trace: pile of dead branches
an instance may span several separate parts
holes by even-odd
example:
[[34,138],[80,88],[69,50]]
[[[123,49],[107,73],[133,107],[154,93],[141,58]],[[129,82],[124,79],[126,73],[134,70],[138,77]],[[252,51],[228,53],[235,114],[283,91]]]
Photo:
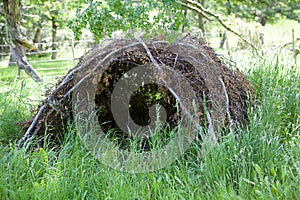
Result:
[[[163,40],[152,39],[149,41],[137,37],[132,40],[118,40],[106,41],[93,48],[81,61],[76,67],[69,71],[67,75],[59,81],[55,89],[47,94],[47,98],[34,110],[35,114],[31,119],[21,124],[25,132],[24,136],[19,142],[19,147],[33,138],[44,138],[46,134],[50,140],[55,140],[63,135],[66,124],[73,120],[72,93],[80,84],[83,79],[96,72],[100,74],[99,78],[95,80],[96,84],[94,99],[99,123],[104,131],[108,131],[112,129],[119,130],[113,116],[111,106],[111,97],[115,86],[119,79],[128,71],[137,66],[144,66],[151,63],[166,66],[187,79],[196,95],[199,105],[197,116],[201,126],[210,127],[215,135],[220,130],[227,127],[232,124],[238,124],[242,125],[248,122],[248,108],[249,96],[253,95],[253,90],[250,83],[242,73],[236,69],[230,69],[218,58],[214,51],[203,42],[187,37],[178,40],[170,44]],[[181,112],[178,108],[176,102],[181,101],[168,88],[153,84],[147,84],[142,87],[132,95],[130,102],[129,112],[132,119],[139,125],[143,126],[149,124],[149,108],[154,104],[159,104],[165,107],[167,114],[167,123],[172,127],[176,126],[180,118]],[[118,135],[120,138],[130,137],[127,133],[120,131]],[[40,139],[40,145],[44,141]]]

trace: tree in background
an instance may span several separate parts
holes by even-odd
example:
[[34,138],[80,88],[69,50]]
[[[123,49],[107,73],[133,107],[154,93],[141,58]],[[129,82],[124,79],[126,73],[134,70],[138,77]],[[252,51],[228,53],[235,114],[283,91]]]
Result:
[[58,41],[57,32],[60,27],[61,29],[66,28],[67,22],[72,15],[72,10],[75,14],[76,7],[81,4],[79,2],[75,2],[71,0],[56,0],[52,1],[46,0],[24,0],[23,9],[25,10],[24,19],[27,27],[35,30],[34,39],[32,40],[36,43],[38,42],[40,37],[41,31],[45,30],[45,26],[50,26],[51,32],[50,30],[51,35],[52,47],[51,45],[52,52],[51,59],[56,59],[57,55],[57,47],[58,49],[57,43]]
[[1,54],[0,58],[4,57],[3,56],[2,53],[6,53],[9,52],[9,48],[8,48],[4,45],[7,45],[7,38],[6,40],[7,36],[6,25],[5,26],[6,22],[5,15],[3,7],[3,3],[1,0],[0,5],[0,54]]
[[[257,0],[250,1],[240,0],[225,0],[227,1],[220,0],[216,0],[211,3],[215,4],[213,6],[218,13],[222,13],[223,16],[232,16],[233,15],[238,18],[253,22],[254,21],[260,23],[260,25],[257,25],[257,32],[253,34],[253,36],[249,35],[249,33],[245,34],[249,36],[243,36],[245,37],[250,37],[252,41],[259,40],[259,46],[264,45],[264,38],[263,27],[268,23],[273,23],[280,19],[284,18],[294,20],[300,22],[300,2],[297,0],[263,0],[265,1]],[[223,46],[227,37],[226,35],[226,31],[221,33],[221,38],[220,48],[223,48]]]
[[[205,25],[204,20],[204,16],[200,13],[198,13],[198,25],[201,30],[203,35],[205,35],[205,30],[204,23]],[[205,7],[205,0],[198,0],[199,3],[204,7]]]
[[282,1],[276,0],[254,0],[250,1],[240,0],[228,0],[224,1],[218,0],[214,2],[216,2],[219,7],[225,10],[225,13],[229,14],[234,13],[238,17],[252,21],[256,21],[260,23],[263,27],[267,22],[272,23],[281,18],[284,17],[288,19],[295,20],[300,22],[300,4],[299,0],[280,0]]
[[29,50],[34,50],[35,48],[27,39],[22,36],[20,28],[21,28],[21,24],[20,19],[21,21],[20,6],[20,1],[18,0],[2,0],[3,4],[6,21],[9,34],[9,41],[12,55],[18,66],[20,73],[20,69],[24,69],[26,73],[30,76],[37,82],[43,81],[42,80],[42,79],[37,73],[27,60],[25,55],[24,48],[31,49]]

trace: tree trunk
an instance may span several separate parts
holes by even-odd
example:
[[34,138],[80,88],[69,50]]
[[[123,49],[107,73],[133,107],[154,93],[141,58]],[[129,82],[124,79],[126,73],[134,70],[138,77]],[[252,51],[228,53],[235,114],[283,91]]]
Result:
[[[5,56],[5,53],[7,53],[6,50],[6,46],[4,46],[5,44],[5,34],[0,34],[0,50],[1,58],[2,60]],[[5,33],[5,26],[3,26],[0,31],[2,32],[0,33]]]
[[[9,59],[8,67],[9,66],[15,66],[15,64],[16,64],[12,54],[10,54]],[[12,47],[10,47],[10,52],[12,52]],[[19,73],[18,72],[18,74],[19,74]]]
[[57,58],[57,54],[56,49],[57,51],[57,46],[56,41],[57,43],[57,37],[56,33],[57,31],[57,27],[55,17],[56,16],[52,16],[51,23],[52,21],[52,54],[51,59],[53,59],[53,60]]
[[24,38],[22,36],[20,30],[20,18],[21,20],[20,11],[20,1],[18,0],[2,0],[4,5],[4,10],[6,18],[8,29],[9,34],[11,39],[10,43],[11,47],[11,51],[13,58],[16,62],[18,66],[19,70],[24,69],[27,74],[33,78],[36,82],[40,82],[43,81],[42,79],[37,73],[27,60],[25,54],[23,47],[27,48],[31,50],[37,49]]
[[259,21],[262,26],[265,26],[267,22],[267,16],[262,16]]
[[231,5],[230,0],[227,0],[225,4],[226,5],[227,13],[228,16],[231,15],[231,11],[232,13],[231,9]]
[[220,33],[221,38],[220,47],[218,48],[223,49],[225,42],[227,38],[227,35],[225,30],[223,33]]
[[37,29],[36,27],[34,38],[33,39],[33,43],[36,44],[37,44],[37,49],[34,51],[37,52],[39,51],[42,50],[42,45],[38,42],[40,42],[41,29],[38,27]]
[[[202,32],[202,36],[204,37],[205,35],[205,31],[204,24],[203,15],[199,14],[198,15],[198,25]],[[206,0],[198,0],[198,1],[204,8],[205,1]]]
[[40,36],[41,32],[41,29],[39,28],[37,28],[35,32],[34,39],[33,38],[33,43],[39,43]]
[[[186,19],[187,15],[187,8],[185,7],[183,7],[184,16]],[[185,27],[183,24],[182,29],[182,34],[184,31]],[[184,3],[188,3],[186,2],[188,1],[184,0]]]

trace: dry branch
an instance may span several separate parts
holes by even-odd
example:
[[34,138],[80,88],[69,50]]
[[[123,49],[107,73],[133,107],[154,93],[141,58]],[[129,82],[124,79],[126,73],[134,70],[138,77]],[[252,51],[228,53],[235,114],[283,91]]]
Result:
[[228,94],[226,90],[226,87],[222,79],[219,77],[219,79],[222,85],[224,92],[224,94],[226,102],[226,110],[227,116],[229,123],[230,132],[232,133],[233,132],[231,128],[231,125],[233,122],[231,118],[229,106],[229,99]]
[[11,49],[12,54],[19,68],[20,69],[24,69],[26,73],[27,74],[36,82],[43,82],[43,80],[32,66],[27,60],[25,56],[21,57],[21,54],[20,54],[18,49],[14,48]]
[[32,50],[30,51],[34,51],[38,49],[26,39],[24,38],[19,38],[15,40],[21,45],[27,49]]
[[[292,42],[290,42],[280,45],[280,49],[281,49],[293,44],[293,40]],[[300,38],[295,38],[294,44],[295,43],[297,42],[300,41]]]
[[197,13],[201,15],[205,18],[210,21],[212,21],[212,19],[206,15],[203,11],[196,7],[190,6],[192,5],[187,4],[187,2],[181,2],[180,0],[179,4],[181,4],[184,8],[188,8],[189,9],[196,12]]

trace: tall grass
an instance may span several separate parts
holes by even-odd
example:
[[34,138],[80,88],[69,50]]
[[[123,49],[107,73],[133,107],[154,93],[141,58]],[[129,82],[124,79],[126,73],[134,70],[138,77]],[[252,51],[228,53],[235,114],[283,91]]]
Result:
[[299,67],[287,65],[276,58],[274,65],[266,64],[263,67],[259,66],[254,66],[254,69],[250,69],[249,76],[250,80],[255,86],[257,88],[258,100],[261,105],[260,107],[262,115],[262,125],[269,127],[269,131],[275,135],[280,137],[286,142],[299,142],[300,130],[300,71]]
[[20,129],[15,123],[18,122],[24,121],[28,119],[29,115],[30,104],[28,104],[26,97],[28,93],[25,88],[26,86],[24,81],[22,81],[15,85],[10,85],[6,87],[6,90],[3,90],[0,94],[0,144],[7,144],[15,141],[23,135]]
[[30,152],[23,150],[16,150],[14,145],[7,145],[0,148],[0,199],[300,199],[300,138],[299,131],[300,123],[299,119],[300,113],[300,91],[299,71],[296,67],[277,62],[271,63],[258,61],[252,63],[245,72],[257,90],[257,105],[249,110],[250,123],[247,128],[235,130],[235,136],[231,134],[223,136],[217,146],[204,155],[198,143],[193,143],[188,151],[173,164],[153,173],[143,173],[139,174],[123,173],[109,168],[98,161],[87,151],[71,125],[60,151],[56,152],[48,147]]

